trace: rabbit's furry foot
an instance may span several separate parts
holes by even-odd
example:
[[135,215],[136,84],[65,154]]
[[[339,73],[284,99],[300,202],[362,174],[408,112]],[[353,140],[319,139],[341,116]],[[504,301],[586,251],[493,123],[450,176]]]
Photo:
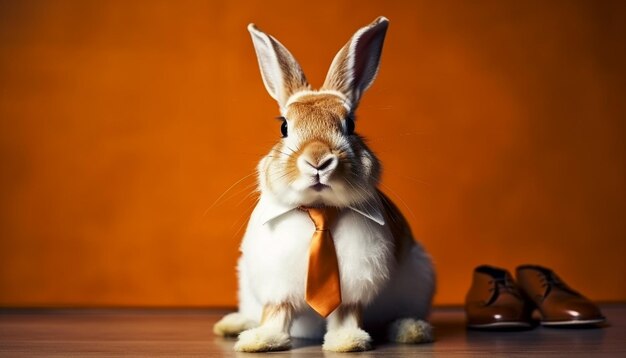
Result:
[[411,344],[428,343],[434,341],[433,328],[428,322],[411,318],[406,318],[404,319],[398,319],[391,324],[389,330],[389,340],[393,342],[400,343]]
[[287,350],[291,348],[290,338],[288,334],[279,330],[274,327],[261,327],[254,328],[241,332],[237,342],[234,347],[235,350],[241,352],[263,352]]
[[226,337],[235,337],[245,330],[253,328],[257,326],[256,322],[248,319],[239,313],[231,313],[226,315],[213,326],[213,331],[216,335]]
[[324,339],[323,349],[327,351],[342,352],[352,352],[369,350],[371,348],[370,341],[371,343],[371,338],[369,334],[363,330],[355,327],[348,327],[346,328],[341,328],[329,331],[325,334]]

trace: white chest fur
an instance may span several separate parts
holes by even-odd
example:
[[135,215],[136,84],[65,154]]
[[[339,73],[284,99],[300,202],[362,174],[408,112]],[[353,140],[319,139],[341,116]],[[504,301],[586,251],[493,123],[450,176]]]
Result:
[[[265,223],[263,212],[265,208],[262,200],[252,214],[241,248],[242,254],[241,264],[245,266],[249,287],[259,303],[276,303],[289,302],[298,307],[304,306],[305,288],[308,264],[309,246],[315,228],[307,213],[296,209],[287,212]],[[393,264],[393,240],[390,232],[386,226],[381,225],[350,209],[343,209],[331,229],[339,263],[342,293],[342,302],[347,303],[369,303],[388,280]]]

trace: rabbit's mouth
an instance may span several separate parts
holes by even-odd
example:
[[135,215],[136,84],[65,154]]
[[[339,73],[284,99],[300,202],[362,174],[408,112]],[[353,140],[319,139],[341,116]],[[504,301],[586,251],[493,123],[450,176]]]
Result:
[[315,184],[310,186],[310,188],[317,192],[320,192],[324,190],[325,189],[330,189],[330,186],[326,185],[327,184],[323,184],[319,182]]

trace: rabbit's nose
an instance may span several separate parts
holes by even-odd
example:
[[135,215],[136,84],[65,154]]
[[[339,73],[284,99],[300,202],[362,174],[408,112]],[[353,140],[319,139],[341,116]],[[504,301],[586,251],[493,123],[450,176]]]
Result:
[[333,170],[337,164],[337,156],[333,154],[330,154],[326,156],[316,164],[313,163],[316,161],[310,161],[306,158],[304,158],[304,163],[315,170],[321,172],[325,172]]
[[331,153],[328,147],[322,148],[314,146],[311,148],[307,148],[302,155],[298,158],[297,163],[298,167],[302,173],[313,175],[323,175],[331,173],[338,165],[338,158],[335,154]]
[[[331,169],[330,167],[332,166],[336,166],[337,157],[335,155],[331,154],[322,159],[317,165],[316,168],[319,171],[324,171],[327,169]],[[310,166],[312,164],[308,162],[307,162]]]

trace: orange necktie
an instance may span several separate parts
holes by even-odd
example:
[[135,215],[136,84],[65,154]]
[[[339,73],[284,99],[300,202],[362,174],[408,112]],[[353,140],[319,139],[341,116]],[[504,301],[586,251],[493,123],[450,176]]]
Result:
[[327,207],[323,208],[301,208],[307,211],[316,228],[310,245],[308,271],[306,287],[306,301],[312,308],[322,316],[326,317],[338,307],[341,303],[341,294],[339,270],[338,262],[334,244],[329,228],[331,224],[336,218],[338,214],[338,209],[333,207]]

